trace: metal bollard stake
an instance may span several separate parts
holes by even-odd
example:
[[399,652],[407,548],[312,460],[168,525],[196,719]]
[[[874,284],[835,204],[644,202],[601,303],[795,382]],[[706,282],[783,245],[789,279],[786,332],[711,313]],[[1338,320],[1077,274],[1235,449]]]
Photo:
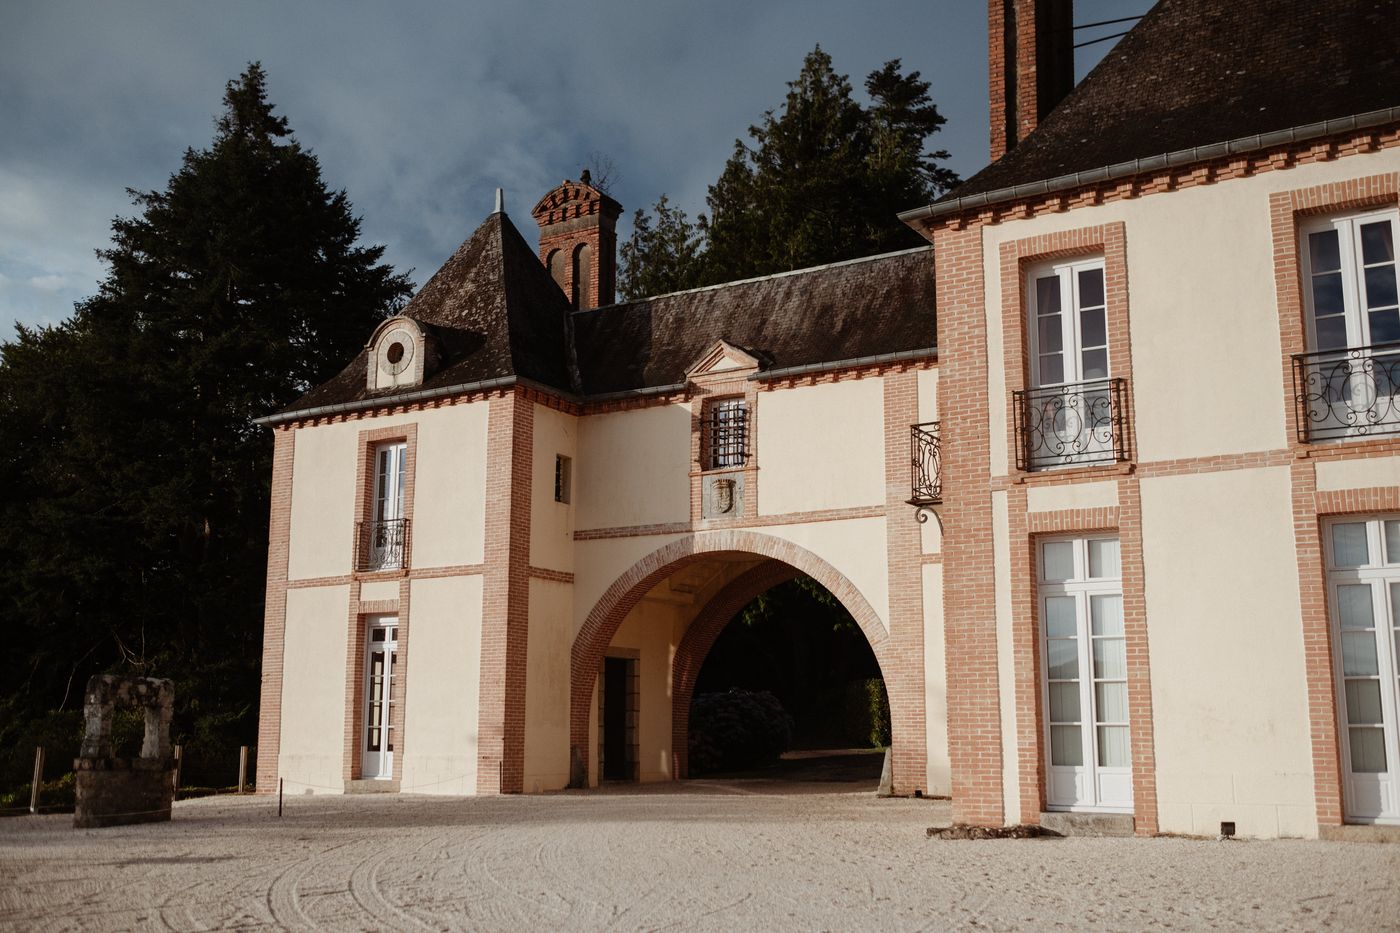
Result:
[[175,763],[173,797],[178,799],[178,792],[180,788],[182,764],[182,744],[177,744],[173,746],[174,751]]
[[247,763],[249,747],[245,745],[240,747],[239,775],[238,780],[237,791],[240,795],[244,793],[245,787],[247,768]]
[[35,748],[35,761],[31,787],[30,814],[38,814],[40,790],[43,776],[44,749],[41,745]]
[[278,813],[279,819],[283,814],[283,780],[285,779],[279,777],[279,800]]

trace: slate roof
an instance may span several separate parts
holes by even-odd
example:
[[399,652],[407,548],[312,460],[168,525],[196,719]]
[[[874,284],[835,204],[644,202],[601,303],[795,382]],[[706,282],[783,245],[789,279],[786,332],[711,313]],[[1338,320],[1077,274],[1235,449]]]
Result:
[[1160,0],[1062,103],[1018,146],[941,199],[946,201],[1162,154],[1400,106],[1400,0]]
[[[569,343],[565,328],[571,306],[531,248],[504,213],[490,215],[411,300],[401,313],[419,322],[438,346],[442,362],[413,392],[517,376],[569,392],[576,387],[568,361]],[[405,394],[403,387],[372,392],[366,388],[366,369],[369,351],[367,347],[337,376],[315,388],[282,412],[289,412]]]
[[680,384],[689,368],[721,338],[761,359],[764,369],[783,369],[933,348],[936,343],[934,265],[929,246],[910,250],[573,313],[573,326],[583,392],[590,395]]

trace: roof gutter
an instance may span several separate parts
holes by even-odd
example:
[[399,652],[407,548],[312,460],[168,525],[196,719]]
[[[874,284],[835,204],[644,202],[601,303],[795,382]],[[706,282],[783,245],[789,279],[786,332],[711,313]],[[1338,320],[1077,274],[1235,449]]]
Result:
[[1257,151],[1281,144],[1300,142],[1400,121],[1400,107],[1391,107],[1347,117],[1323,121],[1257,135],[1242,137],[1224,142],[1185,149],[1061,176],[1041,181],[1006,187],[924,206],[898,213],[898,219],[909,225],[968,210],[981,208],[1007,201],[1049,194],[1168,168]]
[[749,380],[760,381],[808,375],[872,365],[914,360],[936,359],[938,354],[937,347],[931,347],[834,361],[781,368],[758,372],[749,376]]
[[254,424],[271,425],[317,417],[434,399],[466,393],[512,387],[518,384],[528,384],[528,380],[512,375],[473,382],[422,390],[396,395],[332,404],[276,413],[253,419]]

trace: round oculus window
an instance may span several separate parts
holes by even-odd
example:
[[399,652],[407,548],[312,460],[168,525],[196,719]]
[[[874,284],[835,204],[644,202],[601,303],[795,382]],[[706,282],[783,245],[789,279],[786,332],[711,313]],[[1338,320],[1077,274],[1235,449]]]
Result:
[[403,330],[396,330],[387,335],[381,346],[381,368],[388,373],[395,375],[402,373],[407,369],[412,361],[414,344],[412,336]]

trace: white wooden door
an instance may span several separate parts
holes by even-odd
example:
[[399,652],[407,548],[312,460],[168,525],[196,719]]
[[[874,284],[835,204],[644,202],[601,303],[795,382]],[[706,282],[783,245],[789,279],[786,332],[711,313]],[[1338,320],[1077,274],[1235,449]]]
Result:
[[1327,527],[1328,583],[1343,763],[1345,814],[1350,821],[1400,824],[1400,689],[1400,515],[1336,520]]
[[394,739],[393,714],[396,703],[394,674],[397,650],[397,617],[379,617],[367,623],[364,671],[364,719],[361,776],[366,779],[391,779],[393,774]]
[[1123,622],[1119,541],[1114,537],[1045,540],[1040,545],[1039,603],[1043,639],[1042,685],[1046,727],[1047,804],[1051,809],[1131,812],[1133,805],[1125,639]]

